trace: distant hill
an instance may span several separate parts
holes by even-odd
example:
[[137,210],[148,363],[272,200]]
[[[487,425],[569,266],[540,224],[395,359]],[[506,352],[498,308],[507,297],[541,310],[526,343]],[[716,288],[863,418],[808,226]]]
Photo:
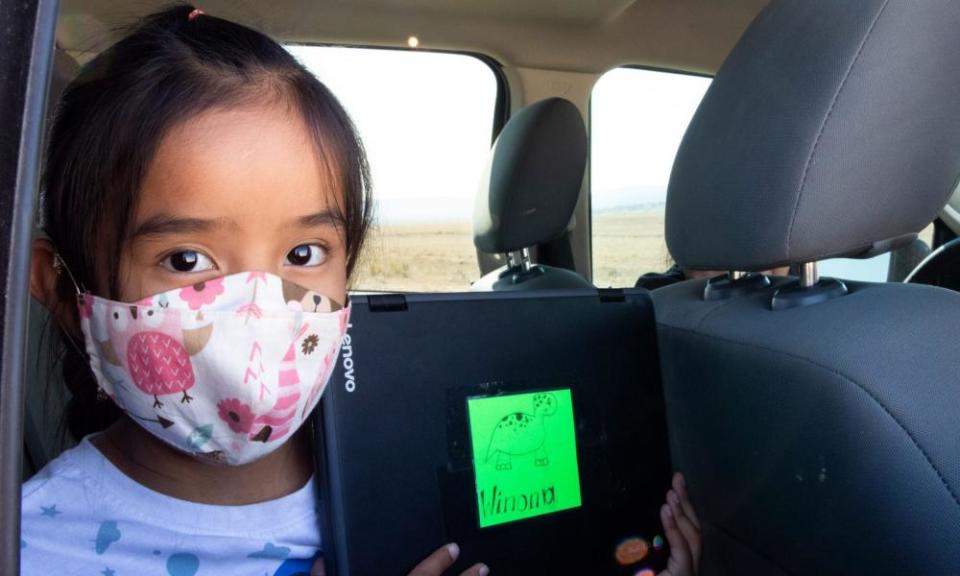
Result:
[[646,210],[661,207],[665,204],[666,196],[666,186],[636,186],[612,189],[597,189],[592,192],[591,203],[592,209],[595,213],[611,211],[638,210]]
[[[428,223],[442,223],[471,222],[473,217],[474,199],[472,193],[458,192],[463,195],[444,197],[428,197],[420,196],[398,197],[394,195],[386,195],[375,199],[375,215],[380,225]],[[665,204],[665,186],[650,186],[597,190],[593,195],[591,202],[593,213],[601,213],[662,209]]]
[[594,207],[593,212],[597,214],[622,213],[627,212],[635,212],[655,210],[661,210],[665,208],[665,202],[646,202],[640,203],[622,205],[610,206],[598,209]]

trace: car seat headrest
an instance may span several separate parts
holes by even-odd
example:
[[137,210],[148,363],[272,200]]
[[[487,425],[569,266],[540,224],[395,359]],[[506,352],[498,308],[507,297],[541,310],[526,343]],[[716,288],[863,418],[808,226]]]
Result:
[[474,217],[474,243],[479,250],[489,253],[503,253],[512,252],[554,239],[564,233],[570,222],[580,192],[587,156],[586,132],[582,118],[575,105],[562,98],[550,98],[527,106],[511,117],[494,144],[475,204]]
[[957,31],[960,27],[960,3],[955,0],[773,0],[749,27],[715,77],[685,135],[671,173],[666,210],[666,237],[670,253],[681,266],[694,269],[758,270],[840,256],[857,256],[894,248],[925,227],[944,206],[960,175],[960,52],[957,48]]

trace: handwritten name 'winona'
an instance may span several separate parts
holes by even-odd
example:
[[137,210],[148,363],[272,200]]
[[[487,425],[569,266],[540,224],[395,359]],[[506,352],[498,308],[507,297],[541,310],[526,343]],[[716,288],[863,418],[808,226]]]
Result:
[[481,512],[485,518],[496,516],[526,512],[535,514],[547,512],[556,505],[556,491],[553,485],[538,490],[516,494],[505,494],[494,484],[489,494],[486,488],[480,490],[479,496]]

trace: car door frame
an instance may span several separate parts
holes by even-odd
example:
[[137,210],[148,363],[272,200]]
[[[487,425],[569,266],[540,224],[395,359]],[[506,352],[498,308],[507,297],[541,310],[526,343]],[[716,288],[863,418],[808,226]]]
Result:
[[20,535],[21,471],[23,446],[26,334],[29,288],[30,248],[34,221],[33,217],[39,182],[46,98],[54,50],[58,0],[0,0],[0,28],[4,31],[0,39],[0,117],[3,127],[0,133],[0,247],[8,256],[0,260],[0,272],[5,288],[0,296],[0,574],[19,575]]

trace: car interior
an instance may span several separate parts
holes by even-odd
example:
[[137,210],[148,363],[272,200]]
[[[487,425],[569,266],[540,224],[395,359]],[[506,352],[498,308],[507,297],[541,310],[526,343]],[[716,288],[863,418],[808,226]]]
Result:
[[[703,574],[957,573],[960,568],[960,378],[957,330],[960,319],[960,93],[959,9],[954,0],[727,0],[719,3],[696,0],[279,0],[269,3],[208,0],[199,5],[205,12],[254,27],[283,43],[335,59],[343,48],[377,55],[457,57],[481,64],[491,86],[462,186],[453,211],[437,196],[416,197],[408,184],[384,185],[383,225],[355,293],[588,290],[632,288],[642,274],[676,268],[679,279],[651,292],[672,464],[684,473],[704,527]],[[34,233],[43,137],[61,92],[84,63],[122,36],[122,27],[168,4],[153,0],[40,0],[0,4],[0,22],[11,23],[7,54],[0,54],[0,79],[0,111],[16,128],[0,146],[0,228],[7,253],[0,405],[0,574],[18,574],[20,485],[70,445],[61,420],[67,393],[44,368],[50,319],[27,292],[29,241]],[[442,112],[437,112],[368,121],[402,141],[431,141],[437,148],[411,146],[405,183],[449,174],[441,149],[460,154],[438,125],[469,112]],[[619,76],[696,84],[686,92],[662,92],[663,108],[646,106],[652,82],[620,97],[624,118],[605,130],[629,133],[620,141],[605,140],[602,86]],[[450,100],[442,73],[428,86],[394,75],[382,87],[430,102]],[[661,155],[662,185],[648,195],[647,161]],[[331,88],[348,106],[355,95],[330,72]],[[384,91],[371,97],[372,105],[402,98]],[[415,214],[393,221],[393,203]],[[788,276],[765,273],[789,267]],[[367,120],[356,120],[364,139]]]

